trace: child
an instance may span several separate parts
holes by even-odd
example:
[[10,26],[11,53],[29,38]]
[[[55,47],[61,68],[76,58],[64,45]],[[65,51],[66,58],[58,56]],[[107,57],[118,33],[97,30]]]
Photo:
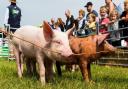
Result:
[[100,9],[100,15],[101,17],[99,21],[99,32],[101,33],[105,33],[107,30],[108,25],[109,21],[108,15],[107,14],[107,10],[105,6],[101,6]]
[[119,27],[118,21],[119,22],[118,20],[119,16],[118,12],[115,10],[111,12],[109,16],[110,20],[109,26],[108,27],[108,31],[112,31],[110,33],[110,38],[111,38],[110,42],[111,42],[113,46],[120,46],[120,32],[118,31]]
[[90,15],[89,13],[88,19],[86,23],[84,28],[86,33],[86,35],[92,34],[96,34],[96,17],[92,12]]
[[75,21],[77,22],[75,22],[77,33],[76,32],[77,36],[81,36],[85,35],[85,31],[83,30],[85,25],[85,21],[84,17],[85,15],[85,11],[81,9],[79,11],[79,16]]

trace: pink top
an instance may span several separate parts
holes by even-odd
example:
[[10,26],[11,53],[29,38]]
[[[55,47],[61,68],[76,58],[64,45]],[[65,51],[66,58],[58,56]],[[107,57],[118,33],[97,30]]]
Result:
[[[109,21],[110,22],[109,18],[105,17],[107,18],[104,18],[100,19],[99,23],[100,27],[102,25],[108,25]],[[105,26],[106,27],[102,27],[99,29],[99,33],[100,31],[102,33],[107,31],[107,27]]]

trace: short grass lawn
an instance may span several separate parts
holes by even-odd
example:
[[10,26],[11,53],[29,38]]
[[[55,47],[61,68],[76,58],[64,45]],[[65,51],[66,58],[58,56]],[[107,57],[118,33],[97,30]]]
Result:
[[128,68],[115,67],[101,66],[95,65],[91,65],[92,77],[94,83],[85,83],[82,78],[81,72],[80,71],[74,72],[68,72],[64,70],[64,67],[62,71],[63,72],[63,76],[62,77],[58,77],[56,73],[54,79],[55,80],[51,83],[47,83],[45,86],[41,86],[40,82],[35,76],[31,77],[25,74],[24,74],[22,79],[19,79],[17,75],[17,72],[16,65],[15,61],[0,60],[0,89],[128,89]]

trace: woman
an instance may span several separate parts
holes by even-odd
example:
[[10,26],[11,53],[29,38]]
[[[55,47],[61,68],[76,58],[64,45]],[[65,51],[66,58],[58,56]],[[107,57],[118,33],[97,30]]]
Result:
[[58,17],[57,22],[62,32],[66,31],[65,30],[65,26],[64,28],[65,24],[60,17],[59,19]]

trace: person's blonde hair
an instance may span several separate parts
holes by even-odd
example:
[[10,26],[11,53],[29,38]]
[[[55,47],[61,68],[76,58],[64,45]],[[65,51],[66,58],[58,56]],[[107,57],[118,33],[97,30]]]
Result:
[[114,10],[110,13],[109,18],[111,21],[111,17],[114,15],[118,16],[117,17],[118,20],[119,18],[119,13],[115,10]]
[[80,8],[79,13],[80,14],[84,17],[85,16],[85,12],[82,8],[81,10]]
[[107,13],[108,10],[107,10],[106,6],[101,6],[100,9],[100,11],[105,11]]
[[128,0],[125,0],[124,3],[125,4],[127,4],[128,2]]
[[11,2],[16,3],[16,0],[8,0]]
[[91,13],[88,15],[92,17],[95,22],[96,20],[96,15],[92,13]]
[[64,23],[62,19],[63,18],[59,18],[58,17],[57,22],[59,25],[61,24],[64,25]]

